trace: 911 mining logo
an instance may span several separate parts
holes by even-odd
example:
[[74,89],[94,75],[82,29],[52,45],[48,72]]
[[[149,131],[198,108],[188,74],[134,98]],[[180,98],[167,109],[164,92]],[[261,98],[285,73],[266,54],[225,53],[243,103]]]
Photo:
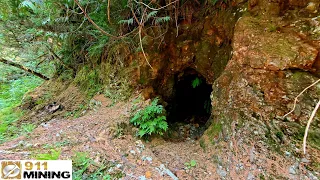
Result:
[[1,174],[1,179],[21,179],[21,163],[18,161],[2,161],[1,164],[2,169]]
[[6,160],[2,160],[4,161],[0,161],[1,162],[0,171],[0,180],[11,180],[13,179],[18,180],[37,179],[35,180],[42,179],[72,179],[72,161],[70,160],[49,160],[45,161],[41,160],[37,161],[29,160],[14,161]]

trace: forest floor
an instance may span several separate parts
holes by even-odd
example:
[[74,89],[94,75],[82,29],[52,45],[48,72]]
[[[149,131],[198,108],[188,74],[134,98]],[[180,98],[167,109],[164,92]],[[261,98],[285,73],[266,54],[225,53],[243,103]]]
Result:
[[155,137],[150,142],[141,140],[131,133],[132,129],[128,124],[130,116],[131,102],[120,102],[113,105],[111,100],[106,98],[102,95],[98,95],[93,98],[101,103],[101,107],[95,111],[92,110],[82,117],[74,119],[53,119],[40,125],[31,133],[0,145],[0,159],[31,159],[40,153],[47,153],[54,149],[59,149],[61,152],[59,159],[73,159],[80,155],[76,152],[86,152],[95,165],[89,166],[85,173],[89,174],[94,172],[104,164],[104,168],[114,178],[124,177],[124,179],[173,179],[177,178],[182,179],[269,179],[272,177],[278,179],[317,179],[317,172],[312,173],[306,169],[303,165],[308,160],[297,160],[294,156],[289,153],[282,155],[273,153],[258,142],[246,143],[242,143],[241,136],[228,142],[221,141],[216,148],[207,148],[198,140],[187,139],[183,141],[174,142]]

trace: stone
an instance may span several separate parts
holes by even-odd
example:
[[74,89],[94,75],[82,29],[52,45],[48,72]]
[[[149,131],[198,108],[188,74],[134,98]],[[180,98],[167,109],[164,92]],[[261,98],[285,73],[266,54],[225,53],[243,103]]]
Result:
[[302,158],[301,161],[303,163],[309,163],[311,161],[305,158]]
[[177,170],[175,173],[177,177],[182,179],[186,174],[184,170]]
[[272,32],[267,31],[264,29],[276,26],[268,21],[264,21],[253,17],[242,17],[239,21],[235,28],[234,43],[233,45],[234,49],[234,54],[240,65],[247,65],[255,69],[262,69],[275,71],[295,68],[303,70],[311,70],[312,66],[316,59],[318,52],[316,48],[303,41],[297,36],[291,34]]
[[247,180],[255,180],[255,177],[250,171],[247,177]]
[[290,157],[291,155],[291,153],[287,151],[285,151],[285,155],[286,157]]
[[299,166],[298,162],[297,164],[296,162],[294,165],[289,167],[289,173],[293,175],[296,175],[297,173],[297,169]]
[[318,8],[319,4],[317,4],[314,2],[309,2],[306,8],[305,9],[311,13],[316,13]]
[[130,150],[129,152],[134,155],[137,153],[133,150]]
[[151,179],[152,175],[151,171],[146,171],[145,176],[145,177],[149,179],[150,177]]
[[218,169],[217,167],[217,173],[222,177],[226,177],[227,173],[225,170],[224,171],[220,165]]

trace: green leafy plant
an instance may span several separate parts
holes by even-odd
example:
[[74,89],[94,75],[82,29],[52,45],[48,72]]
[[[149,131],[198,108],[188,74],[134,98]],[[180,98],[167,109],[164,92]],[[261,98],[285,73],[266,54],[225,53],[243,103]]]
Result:
[[187,169],[190,169],[196,166],[196,164],[197,164],[195,160],[191,160],[190,162],[186,162],[185,165]]
[[133,18],[131,18],[127,20],[121,20],[117,23],[119,24],[123,24],[132,25],[133,23]]
[[65,112],[67,113],[63,116],[67,118],[68,117],[78,118],[85,114],[88,108],[87,105],[81,104],[75,109],[75,110],[67,112]]
[[155,23],[158,24],[169,22],[171,18],[169,17],[171,16],[166,16],[164,17],[158,17],[155,19]]
[[[73,163],[73,179],[77,180],[88,179],[104,179],[102,180],[118,179],[122,177],[124,175],[120,172],[113,172],[112,174],[108,174],[111,172],[107,171],[115,166],[113,164],[112,166],[109,162],[101,163],[97,163],[92,160],[87,153],[81,152],[76,152],[74,156],[72,157]],[[90,172],[87,171],[90,169]]]
[[38,160],[58,160],[61,153],[61,152],[62,151],[58,150],[51,149],[51,152],[49,153],[40,154],[36,155],[35,159],[36,158]]
[[73,179],[82,179],[82,176],[83,174],[88,168],[92,163],[92,160],[89,158],[87,153],[81,152],[76,152],[72,159],[73,161],[73,166],[74,170],[73,175]]
[[[10,73],[17,74],[16,70],[9,68],[5,68],[4,64],[0,64],[0,133],[2,134],[2,138],[0,138],[0,143],[2,143],[18,136],[18,135],[30,132],[35,128],[30,124],[26,124],[18,127],[15,122],[19,120],[23,115],[23,111],[16,107],[20,105],[24,95],[27,92],[34,89],[34,88],[39,85],[44,81],[39,78],[31,76],[25,76],[21,77],[19,76],[15,76],[16,79],[9,80],[13,75]],[[2,77],[7,77],[3,79]]]
[[195,88],[199,86],[202,82],[202,80],[197,77],[192,81],[192,87]]
[[25,133],[29,133],[33,131],[36,127],[36,125],[32,124],[23,124],[21,127]]
[[163,131],[164,132],[168,129],[168,125],[166,121],[166,116],[163,115],[163,106],[158,104],[159,99],[155,98],[151,103],[151,104],[135,113],[135,115],[131,118],[130,122],[132,123],[139,128],[138,136],[142,137],[148,135],[154,134],[158,134],[163,135]]

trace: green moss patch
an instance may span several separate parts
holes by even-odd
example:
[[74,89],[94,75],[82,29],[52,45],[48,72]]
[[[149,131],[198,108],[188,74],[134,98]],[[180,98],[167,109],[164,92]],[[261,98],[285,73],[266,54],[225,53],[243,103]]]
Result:
[[[0,144],[8,140],[16,137],[23,132],[24,132],[24,128],[19,128],[14,124],[24,113],[16,107],[21,104],[21,101],[25,93],[32,90],[41,84],[44,81],[39,78],[32,76],[25,76],[15,80],[13,80],[6,82],[0,84]],[[31,128],[27,128],[28,131]]]

